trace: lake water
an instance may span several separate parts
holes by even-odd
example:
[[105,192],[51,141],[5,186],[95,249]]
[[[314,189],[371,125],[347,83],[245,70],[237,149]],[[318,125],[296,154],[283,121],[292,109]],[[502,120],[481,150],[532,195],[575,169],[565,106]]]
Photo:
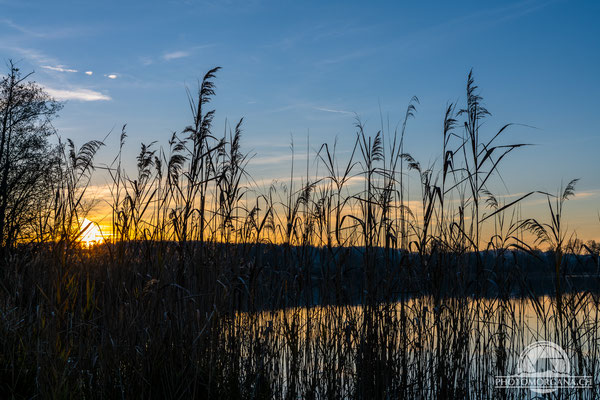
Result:
[[[350,398],[365,395],[372,391],[374,396],[416,398],[422,397],[487,398],[534,398],[538,394],[526,388],[496,388],[495,381],[496,376],[512,376],[520,373],[519,357],[530,344],[540,341],[550,341],[560,346],[568,357],[569,375],[587,376],[600,384],[600,316],[598,295],[576,293],[562,296],[561,301],[549,296],[500,300],[487,298],[457,298],[435,299],[431,297],[412,298],[402,302],[366,307],[355,305],[310,307],[237,314],[227,342],[235,346],[248,373],[254,370],[267,377],[276,395],[302,397],[309,393],[324,397]],[[599,390],[578,388],[553,391],[554,398],[597,398]],[[552,360],[542,360],[547,367]]]

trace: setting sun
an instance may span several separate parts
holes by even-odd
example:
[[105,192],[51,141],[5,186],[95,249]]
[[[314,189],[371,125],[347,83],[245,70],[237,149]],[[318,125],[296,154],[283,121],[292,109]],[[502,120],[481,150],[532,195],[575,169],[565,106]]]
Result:
[[86,218],[84,218],[81,224],[81,237],[80,241],[83,247],[89,247],[93,245],[102,243],[104,239],[101,230],[97,224],[91,221]]

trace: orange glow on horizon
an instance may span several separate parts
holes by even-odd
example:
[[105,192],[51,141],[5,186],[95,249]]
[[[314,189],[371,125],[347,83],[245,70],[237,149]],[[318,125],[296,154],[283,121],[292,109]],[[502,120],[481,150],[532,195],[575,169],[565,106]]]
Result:
[[80,241],[83,247],[89,247],[94,245],[103,243],[104,237],[100,228],[97,224],[91,221],[86,218],[84,218],[81,224]]

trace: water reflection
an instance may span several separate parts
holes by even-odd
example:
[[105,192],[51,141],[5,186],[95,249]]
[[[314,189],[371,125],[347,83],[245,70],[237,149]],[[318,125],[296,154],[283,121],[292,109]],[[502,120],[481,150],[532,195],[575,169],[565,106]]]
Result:
[[[516,374],[519,354],[531,343],[543,340],[559,344],[569,355],[573,375],[591,375],[597,381],[600,364],[599,349],[600,338],[598,296],[590,293],[576,293],[563,296],[560,301],[550,296],[506,299],[474,298],[445,298],[421,297],[391,304],[379,304],[371,307],[354,305],[295,308],[239,314],[235,316],[235,328],[228,339],[238,344],[240,355],[249,368],[262,368],[269,373],[281,395],[302,389],[301,394],[312,389],[326,397],[328,393],[342,393],[344,398],[360,395],[366,387],[393,398],[402,395],[415,397],[526,398],[532,394],[526,389],[498,389],[494,387],[494,376]],[[579,391],[580,398],[595,398],[599,389]],[[568,396],[568,390],[563,390],[556,395]]]

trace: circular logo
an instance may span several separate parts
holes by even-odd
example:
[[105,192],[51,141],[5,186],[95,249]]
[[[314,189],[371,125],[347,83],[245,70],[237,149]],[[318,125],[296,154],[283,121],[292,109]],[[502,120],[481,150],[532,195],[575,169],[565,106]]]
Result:
[[[520,375],[535,379],[539,382],[552,378],[568,376],[570,369],[570,364],[567,353],[559,346],[553,342],[545,341],[539,341],[527,346],[520,355],[518,362],[518,367]],[[542,384],[530,389],[538,393],[549,393],[555,390],[554,388],[544,388]]]

